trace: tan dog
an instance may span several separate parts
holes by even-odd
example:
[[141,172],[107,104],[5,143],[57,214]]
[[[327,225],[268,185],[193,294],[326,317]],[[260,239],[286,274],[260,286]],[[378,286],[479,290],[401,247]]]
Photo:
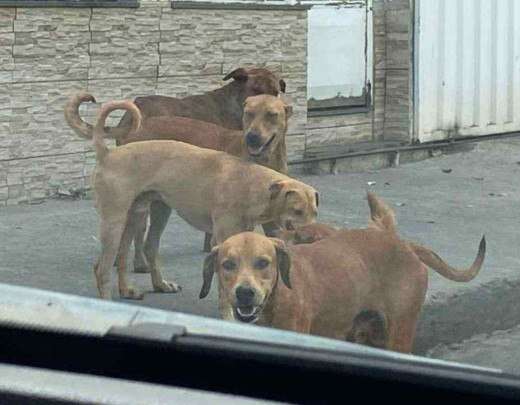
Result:
[[[296,245],[287,247],[283,241],[248,232],[235,235],[213,249],[204,264],[204,283],[199,297],[204,298],[209,292],[213,275],[217,272],[219,288],[219,307],[223,318],[334,338],[358,340],[358,332],[367,328],[375,331],[380,344],[389,349],[404,352],[412,351],[417,319],[426,295],[427,285],[427,265],[451,280],[468,281],[474,278],[480,270],[485,254],[485,238],[481,241],[477,258],[470,268],[463,270],[453,269],[431,250],[400,240],[396,232],[393,211],[372,194],[368,195],[373,212],[368,229],[340,230],[334,235],[311,244]],[[358,317],[364,311],[370,311],[367,317]]]
[[[268,95],[251,96],[245,100],[243,125],[245,131],[239,131],[226,128],[207,122],[182,117],[168,116],[150,117],[143,120],[139,129],[128,134],[119,134],[118,144],[122,145],[138,141],[155,140],[173,140],[185,142],[201,147],[222,151],[265,166],[285,174],[287,173],[287,161],[285,135],[287,131],[288,121],[292,113],[292,106],[286,104],[281,98]],[[135,250],[134,267],[136,272],[150,272],[144,253],[144,238],[148,213],[144,208],[139,211],[140,218],[136,219]],[[69,123],[74,122],[74,116],[79,114],[78,110],[80,103],[93,100],[93,96],[85,92],[80,92],[70,98],[64,110]],[[267,224],[263,226],[267,234],[271,234],[275,227],[271,224]],[[206,251],[210,250],[211,235],[206,235]]]
[[[100,216],[100,238],[102,245],[101,257],[95,267],[95,272],[99,293],[102,298],[111,298],[110,275],[111,269],[119,249],[124,257],[131,240],[128,235],[133,235],[132,210],[138,210],[151,201],[160,201],[197,229],[207,232],[213,231],[218,244],[234,234],[253,229],[258,224],[273,222],[282,227],[303,225],[316,220],[318,197],[314,188],[265,167],[244,161],[228,154],[174,141],[147,141],[131,143],[109,151],[103,140],[105,121],[110,112],[120,108],[129,111],[133,114],[133,131],[137,129],[141,120],[139,110],[131,101],[109,102],[100,109],[99,118],[94,129],[94,143],[97,161],[92,180],[96,199],[96,207]],[[176,292],[180,288],[174,283],[165,281],[156,262],[158,243],[147,252],[154,290],[161,292]],[[129,285],[126,277],[125,266],[119,265],[119,289],[121,297],[138,299],[143,296]]]

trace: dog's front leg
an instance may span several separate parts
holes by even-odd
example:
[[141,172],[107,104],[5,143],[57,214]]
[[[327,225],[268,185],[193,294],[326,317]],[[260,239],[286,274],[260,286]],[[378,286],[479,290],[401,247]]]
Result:
[[149,229],[145,247],[146,258],[147,258],[151,273],[152,283],[154,290],[158,292],[173,293],[179,292],[181,288],[177,283],[166,281],[163,276],[162,273],[158,258],[158,253],[161,236],[166,226],[172,210],[169,206],[159,201],[155,201],[151,203],[150,212],[150,227]]
[[205,237],[204,241],[203,252],[207,252],[206,253],[210,252],[213,246],[212,245],[212,234],[206,233],[205,232]]
[[275,237],[278,235],[282,228],[279,227],[276,223],[272,222],[268,223],[266,223],[262,225],[263,231],[264,229],[264,234],[269,237]]
[[232,214],[226,212],[222,213],[216,212],[212,214],[213,228],[213,240],[215,244],[219,244],[223,243],[226,239],[236,234],[243,232],[249,231],[253,231],[255,225],[246,223],[242,218]]

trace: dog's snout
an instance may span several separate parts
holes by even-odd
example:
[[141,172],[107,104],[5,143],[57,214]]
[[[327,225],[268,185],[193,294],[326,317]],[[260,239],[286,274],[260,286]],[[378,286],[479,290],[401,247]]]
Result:
[[247,304],[251,303],[255,295],[255,294],[254,290],[250,287],[244,286],[238,286],[235,292],[237,299],[239,303]]
[[260,134],[256,132],[252,131],[251,131],[247,133],[246,137],[246,141],[248,145],[248,146],[255,147],[260,147],[262,143],[262,140]]

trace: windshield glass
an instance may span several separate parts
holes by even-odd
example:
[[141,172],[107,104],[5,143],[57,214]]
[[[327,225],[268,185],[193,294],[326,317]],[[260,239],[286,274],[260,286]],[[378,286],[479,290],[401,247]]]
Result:
[[520,137],[520,5],[512,1],[415,1],[354,0],[342,1],[107,0],[23,1],[0,1],[0,228],[0,283],[107,300],[329,338],[392,351],[518,372],[520,257]]

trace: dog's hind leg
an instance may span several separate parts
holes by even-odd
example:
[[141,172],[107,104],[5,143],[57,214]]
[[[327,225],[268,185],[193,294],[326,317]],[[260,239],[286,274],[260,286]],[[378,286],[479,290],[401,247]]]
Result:
[[143,299],[143,294],[138,289],[128,283],[127,270],[127,263],[128,255],[131,243],[140,219],[139,215],[135,215],[131,212],[128,217],[127,223],[121,239],[119,250],[118,271],[118,281],[120,297],[128,299]]
[[117,255],[126,220],[126,211],[125,214],[116,218],[112,218],[108,221],[102,217],[100,223],[100,239],[102,247],[100,257],[94,268],[94,272],[96,277],[97,287],[101,298],[106,299],[111,299],[111,270]]
[[158,253],[161,236],[166,226],[172,209],[160,201],[155,201],[151,203],[150,212],[150,226],[145,246],[145,251],[151,272],[152,283],[154,290],[158,292],[173,293],[179,292],[182,288],[174,282],[169,282],[164,279],[158,257]]
[[144,250],[144,242],[147,224],[148,212],[144,213],[136,213],[135,215],[139,217],[136,221],[134,239],[134,248],[135,252],[134,257],[134,271],[137,273],[149,273],[150,271],[149,265],[146,258]]
[[404,353],[412,353],[416,330],[416,324],[418,319],[418,315],[410,315],[407,317],[395,322],[391,322],[391,325],[389,329],[389,338],[388,349]]

